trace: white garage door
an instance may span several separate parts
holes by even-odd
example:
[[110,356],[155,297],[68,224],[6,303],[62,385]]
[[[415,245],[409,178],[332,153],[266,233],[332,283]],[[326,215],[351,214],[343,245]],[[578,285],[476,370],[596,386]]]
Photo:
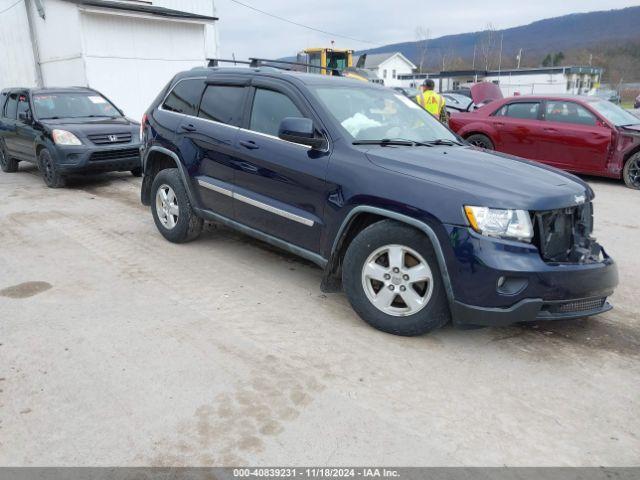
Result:
[[84,51],[88,85],[102,92],[116,103],[129,116],[139,119],[152,101],[175,73],[197,66],[206,65],[204,24],[180,22],[182,21],[148,19],[121,15],[82,12],[82,24]]

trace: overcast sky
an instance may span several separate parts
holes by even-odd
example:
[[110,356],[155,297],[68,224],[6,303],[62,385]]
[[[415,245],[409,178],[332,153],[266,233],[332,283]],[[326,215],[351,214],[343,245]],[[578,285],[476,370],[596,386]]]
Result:
[[421,26],[429,29],[431,38],[452,34],[483,30],[489,21],[498,29],[527,24],[537,20],[573,13],[622,8],[640,4],[639,0],[548,0],[524,1],[510,0],[450,0],[446,2],[423,0],[239,0],[243,3],[278,16],[319,29],[354,38],[365,42],[344,39],[311,31],[251,10],[230,0],[215,0],[219,20],[220,51],[222,58],[230,58],[234,52],[238,60],[250,57],[275,58],[293,55],[307,47],[330,46],[331,39],[336,41],[335,46],[358,50],[393,43],[416,40],[416,27]]

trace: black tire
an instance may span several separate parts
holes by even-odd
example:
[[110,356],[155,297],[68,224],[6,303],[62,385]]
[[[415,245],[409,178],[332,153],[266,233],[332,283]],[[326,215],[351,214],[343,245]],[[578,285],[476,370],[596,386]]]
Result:
[[45,184],[50,188],[63,188],[66,184],[66,178],[60,173],[54,160],[50,153],[47,149],[42,149],[38,156],[38,165],[43,177]]
[[131,174],[135,177],[141,177],[142,175],[142,169],[141,167],[137,167],[131,170]]
[[624,167],[623,172],[623,179],[627,187],[634,189],[640,189],[640,152],[630,157],[627,161]]
[[16,160],[7,156],[5,147],[4,142],[0,141],[0,168],[3,172],[10,173],[14,173],[18,171],[19,165],[19,161]]
[[[196,239],[201,233],[203,229],[204,220],[196,215],[190,202],[187,192],[177,168],[163,170],[158,173],[153,181],[151,193],[151,209],[155,224],[162,235],[169,241],[175,243],[185,243]],[[162,186],[167,186],[171,188],[175,194],[175,198],[179,211],[176,224],[173,228],[169,228],[164,225],[159,216],[157,204],[157,198],[158,192]]]
[[494,150],[495,148],[493,143],[490,138],[485,135],[481,134],[472,134],[466,138],[467,142],[475,146],[489,150]]
[[[362,319],[375,328],[394,335],[414,336],[423,334],[443,326],[451,319],[445,290],[435,252],[428,238],[421,232],[411,227],[392,220],[384,220],[368,227],[358,234],[349,246],[345,255],[342,274],[344,289],[352,306]],[[424,307],[413,314],[402,316],[391,315],[379,309],[369,300],[363,284],[363,269],[370,256],[379,249],[389,245],[401,245],[409,248],[421,255],[431,269],[433,280],[433,290],[430,298]]]

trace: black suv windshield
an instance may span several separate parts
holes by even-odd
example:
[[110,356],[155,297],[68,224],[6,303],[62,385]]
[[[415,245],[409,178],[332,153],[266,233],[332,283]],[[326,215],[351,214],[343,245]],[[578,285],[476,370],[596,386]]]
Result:
[[358,85],[350,86],[341,86],[331,87],[322,86],[313,88],[314,92],[328,111],[342,126],[354,141],[369,141],[387,139],[401,139],[411,142],[428,142],[443,140],[457,143],[457,138],[436,119],[421,107],[404,96],[392,90],[363,87]]
[[63,118],[109,117],[121,116],[117,108],[101,95],[93,92],[88,92],[84,93],[49,93],[37,94],[33,96],[33,104],[35,112],[35,116],[40,119]]

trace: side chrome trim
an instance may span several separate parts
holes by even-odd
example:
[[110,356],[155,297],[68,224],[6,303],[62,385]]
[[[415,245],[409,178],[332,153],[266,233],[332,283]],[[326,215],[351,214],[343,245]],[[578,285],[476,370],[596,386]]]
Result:
[[216,221],[236,230],[270,244],[308,260],[323,268],[327,265],[327,260],[320,255],[255,229],[216,213],[209,210],[197,208],[196,211],[199,215],[211,221]]
[[239,201],[255,207],[310,227],[314,226],[315,221],[305,217],[268,204],[238,193],[232,190],[233,185],[225,182],[217,181],[216,179],[205,176],[196,178],[197,183],[202,187],[223,195],[227,196]]
[[238,194],[234,192],[232,197],[237,200],[277,215],[302,224],[311,227],[313,226],[315,222],[311,220],[306,218],[286,211],[242,195]]
[[221,187],[198,178],[197,182],[199,185],[205,188],[224,195],[226,196],[233,197],[233,192],[230,190]]

